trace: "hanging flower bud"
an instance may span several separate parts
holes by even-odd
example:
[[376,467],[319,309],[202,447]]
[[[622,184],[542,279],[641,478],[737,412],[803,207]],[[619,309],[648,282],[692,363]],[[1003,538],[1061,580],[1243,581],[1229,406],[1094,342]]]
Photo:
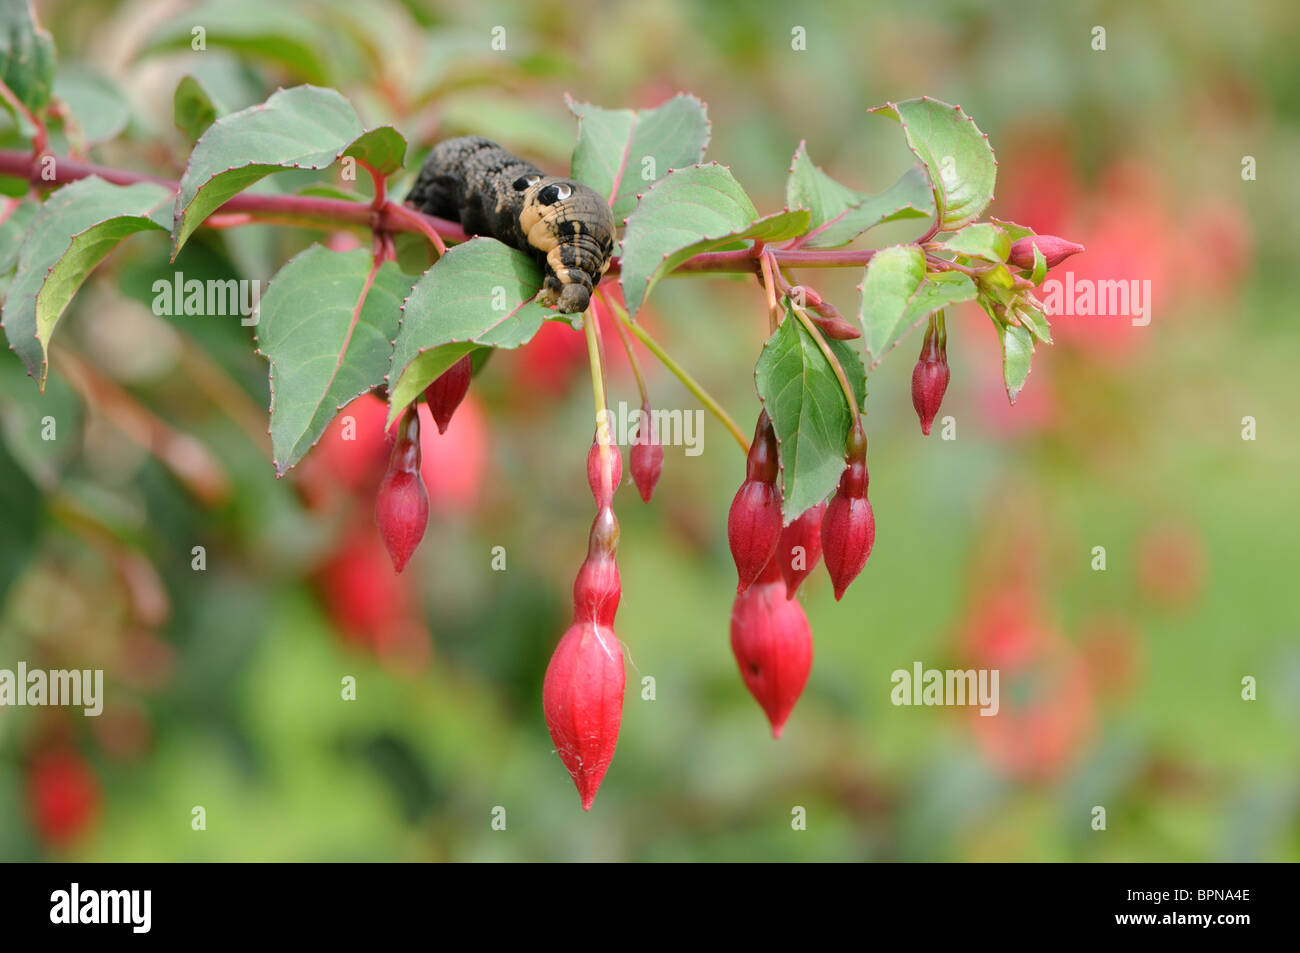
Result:
[[27,781],[29,806],[36,831],[45,844],[57,848],[66,846],[94,826],[102,799],[99,782],[89,763],[76,751],[59,749],[41,752],[31,764]]
[[933,422],[938,413],[950,379],[950,370],[946,357],[946,332],[942,309],[930,318],[918,361],[913,370],[911,387],[912,401],[919,418],[923,435],[930,435]]
[[812,642],[809,624],[801,605],[787,597],[779,568],[773,560],[754,584],[735,598],[730,622],[731,644],[744,683],[768,716],[774,738],[780,738],[785,724],[807,681],[812,661]]
[[781,495],[777,483],[779,471],[777,440],[769,417],[765,409],[760,415],[747,459],[747,474],[731,505],[728,518],[728,534],[730,547],[738,572],[738,592],[744,592],[759,575],[775,553],[782,532]]
[[850,431],[846,464],[837,489],[828,506],[821,527],[823,557],[832,580],[836,601],[840,600],[850,583],[859,575],[869,556],[874,543],[875,531],[874,513],[867,497],[869,478],[865,461],[866,439],[859,420]]
[[862,332],[860,328],[845,319],[831,303],[822,299],[818,293],[810,287],[798,285],[790,288],[788,295],[792,301],[808,309],[810,319],[826,337],[838,340],[849,340],[861,337]]
[[625,674],[621,647],[611,627],[590,622],[574,622],[562,637],[547,668],[543,689],[543,701],[547,725],[558,754],[574,781],[584,810],[589,810],[614,754],[620,726],[625,686]]
[[621,581],[615,557],[619,532],[617,521],[610,507],[603,507],[598,513],[591,530],[588,555],[579,572],[574,584],[574,623],[590,622],[608,627],[612,627],[621,595]]
[[609,454],[611,470],[609,485],[610,488],[608,498],[603,490],[602,469],[602,454],[599,440],[595,439],[589,450],[587,461],[587,475],[590,488],[598,506],[608,506],[612,501],[612,497],[622,480],[622,461],[620,449],[612,441],[609,445]]
[[376,517],[380,532],[397,572],[401,572],[420,542],[426,530],[429,513],[428,496],[420,474],[421,451],[420,444],[418,406],[413,403],[406,410],[399,425],[397,438],[390,457],[388,469],[379,487],[376,505]]
[[1028,269],[1034,267],[1034,248],[1036,247],[1042,252],[1048,268],[1055,267],[1071,256],[1085,250],[1083,245],[1052,235],[1032,235],[1021,238],[1012,243],[1007,261],[1011,266]]
[[456,410],[464,400],[470,386],[473,373],[472,355],[467,354],[454,364],[425,389],[425,399],[431,411],[440,434],[445,432]]
[[803,513],[783,529],[774,563],[778,564],[785,583],[788,598],[793,598],[802,581],[810,574],[820,560],[822,551],[821,527],[827,504],[823,501]]
[[664,451],[652,424],[652,411],[648,400],[643,400],[636,437],[630,452],[630,462],[633,479],[644,502],[649,502],[662,471]]

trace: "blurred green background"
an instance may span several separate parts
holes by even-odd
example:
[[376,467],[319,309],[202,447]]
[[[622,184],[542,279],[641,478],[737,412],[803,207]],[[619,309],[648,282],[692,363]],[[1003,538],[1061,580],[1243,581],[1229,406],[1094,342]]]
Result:
[[[727,639],[734,575],[725,537],[725,511],[744,471],[738,448],[710,417],[700,457],[670,447],[654,502],[621,489],[623,600],[616,627],[632,661],[619,748],[591,814],[584,814],[541,718],[541,674],[561,632],[591,513],[583,472],[591,415],[581,336],[559,325],[488,363],[447,435],[432,441],[434,517],[422,548],[397,582],[376,557],[368,473],[350,490],[329,471],[349,463],[322,451],[281,482],[267,461],[267,366],[235,319],[154,317],[149,308],[156,276],[271,278],[280,263],[322,234],[267,226],[201,232],[172,267],[163,235],[139,235],[108,259],[74,301],[44,397],[12,355],[0,362],[0,666],[104,667],[108,701],[98,720],[56,709],[0,709],[0,860],[1296,860],[1300,855],[1300,630],[1292,585],[1300,573],[1294,231],[1300,204],[1300,7],[1284,3],[857,3],[553,2],[460,4],[391,0],[200,4],[50,0],[35,6],[59,47],[61,94],[80,118],[54,138],[100,162],[179,177],[189,145],[171,123],[173,87],[193,72],[235,110],[304,80],[340,88],[370,125],[394,122],[413,144],[407,170],[442,136],[483,133],[557,171],[565,169],[576,131],[562,94],[608,106],[653,106],[680,89],[700,95],[713,119],[709,157],[729,165],[764,213],[783,206],[785,173],[799,140],[830,174],[864,191],[886,188],[911,161],[896,126],[864,114],[880,102],[925,94],[962,105],[989,136],[1000,161],[994,214],[1085,243],[1088,252],[1063,266],[1081,276],[1152,280],[1153,321],[1060,317],[1016,407],[1006,406],[992,325],[974,305],[948,315],[955,441],[920,437],[908,385],[919,338],[909,339],[869,377],[868,425],[877,543],[865,573],[838,605],[821,570],[801,590],[816,642],[813,674],[780,742],[740,681]],[[662,282],[645,320],[748,430],[758,409],[751,371],[767,325],[755,282],[713,275]],[[890,704],[890,674],[915,663],[1002,668],[1002,716]],[[852,314],[861,271],[795,273]],[[698,406],[673,378],[646,359],[652,395],[663,408]],[[611,346],[611,401],[639,402],[626,362]],[[871,246],[911,238],[914,226],[865,237]],[[261,188],[296,191],[313,178],[268,178]],[[189,49],[191,25],[206,25],[207,51]],[[357,701],[339,700],[343,676],[356,676]],[[494,546],[506,547],[507,571],[489,570]],[[1258,679],[1258,700],[1241,699],[1244,676]],[[1107,830],[1091,830],[1094,805],[1107,808]],[[1257,179],[1242,180],[1242,157],[1256,157]],[[57,440],[40,439],[44,417],[57,419]],[[206,571],[191,568],[193,546],[206,547]],[[807,50],[792,50],[793,27],[806,28]],[[206,809],[206,831],[191,830],[194,806]]]

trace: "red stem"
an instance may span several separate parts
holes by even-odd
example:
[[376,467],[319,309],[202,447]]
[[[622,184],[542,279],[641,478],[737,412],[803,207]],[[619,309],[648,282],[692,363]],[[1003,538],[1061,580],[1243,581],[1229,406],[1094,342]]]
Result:
[[[308,220],[331,226],[347,225],[396,232],[417,232],[426,236],[443,253],[447,242],[464,242],[468,237],[460,225],[387,201],[377,211],[366,203],[314,196],[245,194],[232,197],[218,211],[224,215],[247,213],[258,221]],[[59,157],[55,160],[53,181],[42,180],[28,153],[11,150],[0,150],[0,174],[27,179],[39,185],[61,185],[93,175],[120,186],[149,181],[176,190],[178,182],[161,177]],[[803,250],[767,247],[765,251],[784,268],[829,268],[863,266],[871,260],[875,249]],[[761,273],[761,264],[751,248],[699,254],[677,267],[673,273],[727,272]],[[619,274],[619,262],[615,258],[606,274],[611,277]],[[233,219],[218,220],[223,225],[235,224]]]

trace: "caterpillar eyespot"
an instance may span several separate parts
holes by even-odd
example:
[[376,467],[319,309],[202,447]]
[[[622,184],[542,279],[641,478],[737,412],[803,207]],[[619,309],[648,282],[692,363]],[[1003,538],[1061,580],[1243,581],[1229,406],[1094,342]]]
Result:
[[422,166],[406,202],[426,213],[458,222],[468,234],[489,236],[536,257],[544,270],[543,286],[537,300],[545,306],[555,306],[562,314],[585,311],[594,288],[608,268],[615,245],[616,226],[609,204],[594,190],[563,177],[546,176],[541,170],[484,137],[468,136],[445,141],[435,146]]

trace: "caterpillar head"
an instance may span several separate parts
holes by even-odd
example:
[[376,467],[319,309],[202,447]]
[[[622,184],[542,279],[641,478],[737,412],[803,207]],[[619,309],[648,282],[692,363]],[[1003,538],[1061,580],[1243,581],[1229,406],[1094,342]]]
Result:
[[518,222],[530,246],[545,255],[550,272],[541,300],[545,304],[554,304],[564,313],[580,312],[587,307],[592,289],[607,269],[614,247],[615,223],[609,204],[591,188],[563,177],[530,175],[520,177],[512,186],[524,195]]

